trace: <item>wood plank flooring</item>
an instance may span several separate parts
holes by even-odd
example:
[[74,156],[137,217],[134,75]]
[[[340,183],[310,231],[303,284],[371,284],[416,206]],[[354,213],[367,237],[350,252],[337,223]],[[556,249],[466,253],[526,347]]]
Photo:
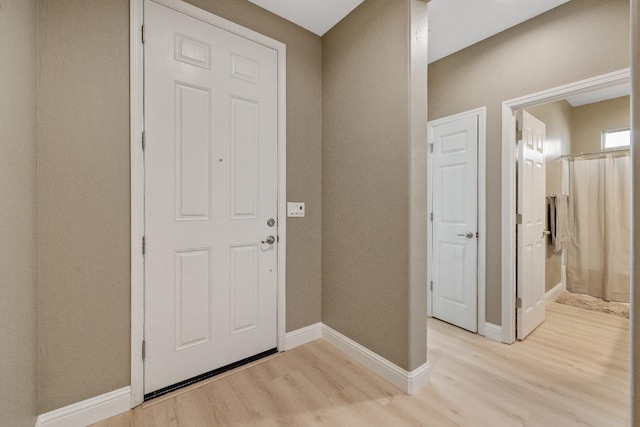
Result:
[[428,320],[428,358],[432,371],[431,383],[413,397],[406,395],[321,340],[297,348],[233,374],[163,400],[155,401],[95,425],[99,427],[270,426],[487,426],[495,427],[526,426],[596,426],[609,427],[629,425],[629,320],[552,303],[547,307],[547,320],[524,341],[509,345],[497,343],[434,319]]

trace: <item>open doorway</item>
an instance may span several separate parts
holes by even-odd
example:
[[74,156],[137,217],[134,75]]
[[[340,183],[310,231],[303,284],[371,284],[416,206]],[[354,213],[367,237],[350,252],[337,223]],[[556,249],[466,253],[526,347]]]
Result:
[[[625,96],[629,89],[629,70],[616,72],[509,101],[503,103],[503,219],[503,342],[512,343],[516,337],[516,313],[524,308],[517,308],[516,290],[517,256],[516,225],[517,221],[516,166],[514,161],[516,148],[510,141],[515,141],[517,133],[515,119],[518,111],[524,109],[551,121],[551,111],[564,109],[570,116],[573,108],[577,115],[586,109],[580,107],[595,101],[615,99],[607,104],[598,106],[602,111],[613,110],[613,105],[628,103],[628,98],[620,100],[620,95]],[[607,130],[618,130],[625,127],[625,123],[616,122],[621,114],[619,113],[601,120],[590,118],[577,129],[575,143],[571,138],[571,132],[563,137],[557,135],[563,132],[556,123],[548,140],[550,144],[545,151],[546,162],[549,166],[549,184],[545,189],[546,195],[565,196],[571,184],[570,174],[576,169],[576,158],[579,163],[600,157],[624,158],[624,152],[617,151],[606,156],[602,155],[602,142],[596,137],[583,136],[586,128],[601,129],[589,131],[598,135]],[[567,288],[566,267],[569,263],[567,250],[563,249],[564,255],[547,246],[548,257],[545,262],[547,272],[542,278],[544,291],[551,299]],[[572,252],[574,267],[571,274],[574,283],[569,288],[579,292],[584,291],[584,274],[577,266],[591,255],[583,255],[574,248]],[[611,299],[610,294],[602,294],[601,285],[593,284],[595,296]],[[584,223],[581,243],[587,241],[590,226]],[[628,280],[617,276],[613,281],[628,284]],[[613,299],[624,300],[624,296],[617,290]],[[600,194],[610,196],[615,192],[602,190]],[[574,177],[573,184],[577,183],[580,178]],[[609,163],[624,162],[612,159]],[[592,272],[593,280],[599,273]],[[617,262],[623,256],[613,257]],[[598,120],[602,125],[593,126]],[[625,210],[624,205],[615,208]],[[548,236],[545,245],[550,246]],[[626,117],[628,124],[629,116],[627,112]],[[589,170],[588,165],[582,169]]]

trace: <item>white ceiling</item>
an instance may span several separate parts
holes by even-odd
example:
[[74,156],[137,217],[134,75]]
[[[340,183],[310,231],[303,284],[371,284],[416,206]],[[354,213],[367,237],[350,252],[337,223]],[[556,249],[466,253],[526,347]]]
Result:
[[585,93],[570,97],[565,100],[573,107],[575,107],[620,97],[630,95],[630,84],[628,83],[618,85],[596,90],[590,91]]
[[[431,0],[428,7],[429,23],[429,63],[445,57],[565,3],[571,0]],[[365,0],[248,0],[253,3],[320,36],[324,34]],[[568,102],[574,107],[627,95],[630,93],[629,85],[619,85],[567,98]]]
[[429,4],[428,12],[429,18],[429,63],[433,62],[514,26],[569,1],[570,0],[432,0]]
[[[429,4],[429,63],[433,62],[536,16],[569,1],[570,0],[431,0]],[[248,0],[320,36],[324,34],[360,4],[364,0]]]
[[360,4],[364,0],[248,0],[251,2],[320,36],[324,34]]

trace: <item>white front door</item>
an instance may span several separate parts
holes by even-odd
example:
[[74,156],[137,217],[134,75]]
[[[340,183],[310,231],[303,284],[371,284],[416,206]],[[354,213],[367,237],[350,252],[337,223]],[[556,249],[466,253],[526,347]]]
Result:
[[277,51],[153,2],[145,0],[145,229],[146,243],[145,266],[145,332],[144,391],[148,394],[275,348],[277,344],[277,225],[269,220],[277,218]]
[[544,152],[545,124],[540,121],[525,111],[519,111],[518,116],[518,129],[522,129],[522,138],[518,143],[518,212],[521,216],[517,229],[517,339],[523,339],[545,320],[545,237],[544,232],[546,208],[545,195],[545,171]]
[[474,114],[461,117],[454,120],[441,120],[430,123],[430,139],[433,144],[432,167],[432,209],[433,213],[432,230],[433,241],[432,252],[432,313],[435,317],[473,332],[478,331],[478,272],[478,235],[478,141],[479,129],[478,116]]

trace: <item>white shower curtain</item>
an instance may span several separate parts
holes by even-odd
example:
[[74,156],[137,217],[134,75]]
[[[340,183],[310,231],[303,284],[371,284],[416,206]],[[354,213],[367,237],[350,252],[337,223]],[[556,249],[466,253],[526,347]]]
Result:
[[589,295],[609,301],[629,302],[630,286],[630,170],[631,164],[629,154],[618,154],[607,154],[604,158],[586,159],[576,159],[569,162],[569,213],[573,227],[571,241],[567,254],[567,291]]

